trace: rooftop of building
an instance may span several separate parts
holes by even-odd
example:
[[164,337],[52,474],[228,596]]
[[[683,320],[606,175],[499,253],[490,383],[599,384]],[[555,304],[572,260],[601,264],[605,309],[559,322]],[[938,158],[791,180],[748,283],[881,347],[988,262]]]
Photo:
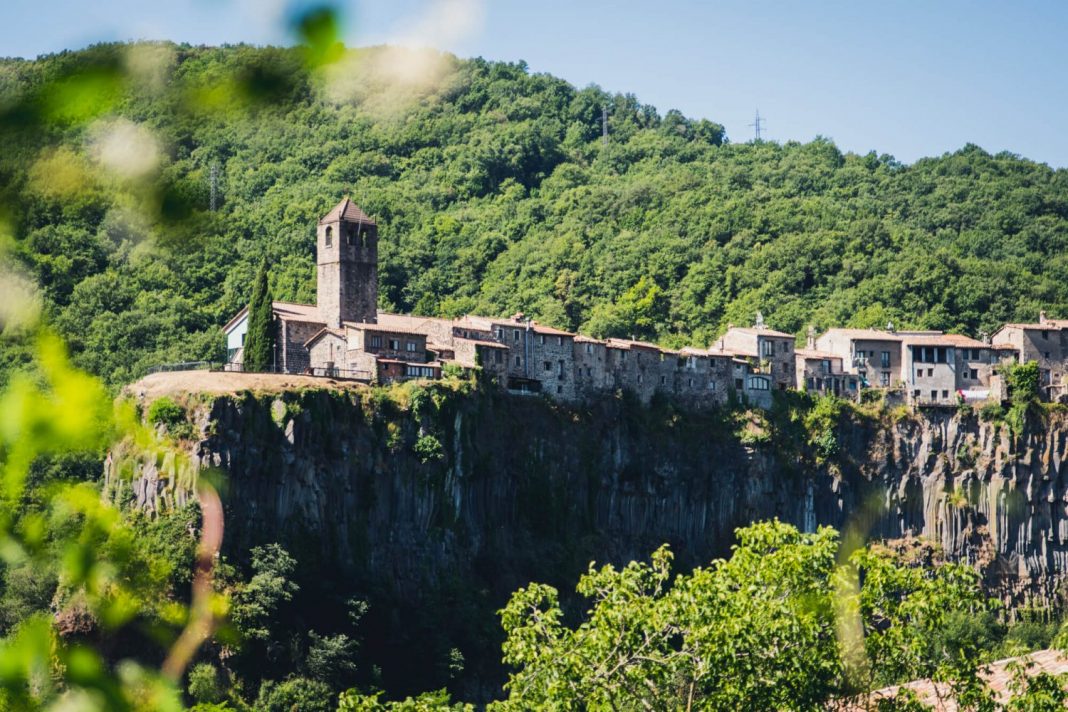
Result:
[[829,329],[820,336],[835,335],[842,335],[854,340],[902,341],[903,337],[899,333],[875,329],[867,328],[852,328],[834,327]]
[[345,340],[345,335],[341,330],[328,327],[324,327],[311,336],[311,337],[303,343],[306,348],[326,335],[332,335]]
[[376,225],[375,221],[369,216],[346,196],[331,210],[319,220],[320,225],[341,220],[348,222],[360,223],[366,225]]
[[379,322],[375,323],[359,322],[344,322],[344,327],[363,331],[426,337],[428,335],[417,328],[407,325],[402,326],[395,323],[385,323]]
[[658,345],[631,339],[609,338],[605,340],[608,347],[627,350],[634,349],[642,349],[668,352],[668,350],[663,348]]
[[804,348],[795,349],[795,356],[804,358],[819,359],[824,359],[843,360],[841,355],[816,349]]
[[956,334],[947,334],[935,332],[918,334],[905,334],[903,340],[906,345],[917,345],[946,346],[962,348],[979,349],[990,348],[989,344],[964,335]]
[[737,333],[749,335],[766,336],[776,338],[782,338],[795,339],[796,335],[778,331],[765,327],[758,326],[748,327],[742,327],[730,326],[726,333]]

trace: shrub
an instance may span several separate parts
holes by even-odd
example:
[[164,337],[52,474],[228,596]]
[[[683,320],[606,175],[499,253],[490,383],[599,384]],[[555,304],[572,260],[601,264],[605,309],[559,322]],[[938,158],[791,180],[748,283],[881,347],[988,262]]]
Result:
[[214,704],[223,700],[223,692],[219,684],[217,669],[211,663],[199,663],[192,667],[188,676],[188,693],[197,703]]
[[1031,401],[1037,397],[1040,373],[1037,361],[1033,361],[1024,364],[1008,363],[1000,367],[1001,373],[1004,375],[1010,398],[1015,402]]
[[157,399],[151,404],[148,413],[148,421],[153,425],[158,425],[162,424],[170,429],[184,422],[185,420],[185,412],[175,401],[168,397],[164,396]]
[[1005,410],[999,401],[989,401],[982,406],[979,411],[979,419],[986,422],[1001,422],[1005,416]]
[[260,712],[290,712],[295,709],[304,712],[333,712],[336,697],[327,684],[301,677],[294,677],[279,683],[264,681],[254,708]]
[[414,452],[420,457],[421,462],[426,463],[432,460],[440,460],[445,456],[441,442],[434,435],[426,434],[419,438],[413,447]]

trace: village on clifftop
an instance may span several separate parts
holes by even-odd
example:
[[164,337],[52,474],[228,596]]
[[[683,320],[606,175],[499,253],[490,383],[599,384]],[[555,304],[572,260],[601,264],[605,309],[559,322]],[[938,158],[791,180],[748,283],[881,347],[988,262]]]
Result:
[[[1005,398],[1006,386],[996,367],[1004,363],[1038,363],[1040,398],[1049,401],[1068,401],[1068,320],[1049,319],[1043,311],[1035,323],[1005,324],[991,336],[978,339],[935,331],[904,331],[888,323],[884,329],[832,328],[819,335],[810,327],[804,348],[795,348],[795,335],[769,329],[758,312],[751,327],[732,326],[708,349],[687,348],[672,350],[636,340],[597,339],[545,326],[519,313],[507,318],[472,316],[450,319],[391,314],[378,311],[377,224],[346,197],[317,223],[317,304],[272,303],[276,332],[274,366],[277,372],[347,378],[383,383],[415,378],[438,379],[447,363],[465,369],[479,368],[501,387],[515,393],[541,393],[564,402],[576,402],[602,392],[631,391],[645,403],[658,394],[697,406],[725,403],[731,396],[757,407],[769,407],[774,390],[795,389],[856,400],[864,389],[881,389],[889,396],[914,406],[948,406]],[[228,369],[241,370],[249,310],[245,307],[226,324]]]

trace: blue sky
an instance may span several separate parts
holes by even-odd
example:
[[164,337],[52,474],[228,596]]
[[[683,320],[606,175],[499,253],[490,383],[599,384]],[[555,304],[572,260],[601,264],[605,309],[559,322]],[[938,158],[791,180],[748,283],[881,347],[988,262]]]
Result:
[[[431,45],[466,56],[527,61],[532,71],[550,72],[580,86],[595,82],[608,90],[630,92],[664,112],[672,108],[724,124],[732,141],[748,141],[756,108],[766,119],[766,137],[781,141],[828,136],[846,151],[890,153],[905,162],[954,150],[971,141],[992,152],[1008,150],[1057,167],[1068,167],[1068,1],[918,0],[871,1],[685,0],[351,0],[337,3],[344,13],[347,43],[361,45],[395,41]],[[166,39],[195,43],[250,42],[259,44],[288,42],[283,23],[287,0],[5,0],[0,5],[0,55],[29,57],[103,40]]]

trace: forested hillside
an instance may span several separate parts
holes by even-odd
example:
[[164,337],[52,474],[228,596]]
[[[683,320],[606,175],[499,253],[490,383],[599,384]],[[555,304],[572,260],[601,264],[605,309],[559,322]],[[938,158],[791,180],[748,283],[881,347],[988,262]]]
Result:
[[[554,325],[601,335],[634,336],[673,345],[706,344],[729,323],[748,323],[759,308],[775,328],[802,333],[807,324],[898,325],[978,332],[1012,319],[1033,319],[1042,305],[1053,315],[1068,316],[1068,173],[1007,154],[992,156],[973,145],[905,167],[889,156],[844,154],[829,140],[785,144],[729,142],[720,125],[654,109],[636,99],[530,72],[524,64],[425,56],[380,48],[351,52],[327,74],[310,72],[298,49],[141,44],[100,46],[30,61],[0,60],[0,198],[16,262],[42,289],[45,312],[74,350],[76,362],[115,384],[127,382],[151,363],[222,356],[221,324],[247,300],[256,264],[266,258],[276,299],[314,301],[314,221],[347,193],[380,222],[382,307],[433,315],[526,313]],[[400,82],[391,70],[413,56],[421,59],[419,81]],[[6,341],[3,368],[22,362],[22,353]],[[217,165],[217,210],[211,211],[211,165]],[[608,108],[609,141],[601,141],[601,105]]]

